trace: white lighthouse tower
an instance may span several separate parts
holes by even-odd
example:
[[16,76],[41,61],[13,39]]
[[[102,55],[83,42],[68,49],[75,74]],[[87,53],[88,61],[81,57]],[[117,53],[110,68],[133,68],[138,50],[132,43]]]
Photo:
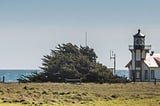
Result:
[[132,55],[132,59],[129,64],[131,65],[128,66],[130,70],[129,71],[129,76],[132,81],[142,81],[143,78],[142,77],[143,72],[141,72],[145,69],[143,69],[143,65],[142,65],[146,56],[146,53],[149,52],[149,51],[151,47],[151,45],[145,45],[145,35],[142,34],[140,29],[138,29],[138,33],[134,35],[133,36],[134,40],[133,45],[129,45],[129,50],[130,50]]

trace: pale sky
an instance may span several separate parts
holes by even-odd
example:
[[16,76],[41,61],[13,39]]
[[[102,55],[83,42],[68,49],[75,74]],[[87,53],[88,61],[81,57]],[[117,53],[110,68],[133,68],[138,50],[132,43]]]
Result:
[[125,66],[131,58],[131,55],[128,49],[128,45],[133,44],[133,34],[136,34],[138,29],[141,29],[142,33],[146,35],[146,44],[151,44],[153,49],[156,53],[160,53],[159,40],[160,42],[160,0],[0,0],[0,69],[38,69],[42,62],[41,58],[45,55],[50,53],[50,49],[55,49],[57,44],[66,43],[70,42],[79,46],[80,45],[85,46],[85,32],[89,33],[88,34],[88,46],[94,49],[98,56],[98,61],[102,63],[108,67],[113,67],[113,61],[110,61],[109,56],[109,52],[111,48],[116,53],[117,63],[117,69],[125,69]]

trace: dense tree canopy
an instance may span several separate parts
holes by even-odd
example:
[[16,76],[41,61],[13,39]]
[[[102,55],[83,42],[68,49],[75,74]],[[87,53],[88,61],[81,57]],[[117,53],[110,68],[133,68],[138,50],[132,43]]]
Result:
[[105,66],[101,64],[96,62],[97,57],[96,54],[92,48],[86,47],[79,46],[81,47],[79,47],[70,43],[68,43],[66,44],[58,45],[55,50],[51,50],[51,52],[49,55],[45,55],[42,59],[43,63],[42,64],[41,70],[42,69],[45,71],[38,73],[33,73],[32,75],[26,76],[21,76],[18,80],[22,82],[29,82],[27,81],[34,82],[45,82],[49,81],[54,82],[64,82],[66,78],[67,79],[82,79],[83,82],[119,82],[126,81],[126,79],[121,77],[115,76],[113,76],[112,72]]

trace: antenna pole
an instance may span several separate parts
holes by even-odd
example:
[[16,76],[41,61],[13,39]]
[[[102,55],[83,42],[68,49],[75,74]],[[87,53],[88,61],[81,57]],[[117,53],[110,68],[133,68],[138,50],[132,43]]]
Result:
[[116,54],[114,54],[114,74],[116,74]]
[[116,54],[112,51],[110,49],[110,59],[113,59],[114,63],[113,73],[115,76],[116,72]]
[[85,45],[87,48],[87,32],[85,32]]

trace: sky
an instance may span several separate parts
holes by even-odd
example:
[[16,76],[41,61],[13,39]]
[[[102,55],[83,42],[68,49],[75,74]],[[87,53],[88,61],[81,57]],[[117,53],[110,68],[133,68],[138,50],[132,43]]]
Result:
[[81,46],[79,45],[85,46],[85,32],[87,32],[87,42],[88,46],[94,49],[98,57],[97,61],[109,67],[113,67],[113,60],[110,60],[110,50],[113,50],[116,55],[116,69],[126,69],[125,66],[131,58],[131,54],[128,49],[128,45],[133,45],[133,35],[136,34],[138,29],[140,28],[142,33],[146,35],[146,44],[152,44],[152,50],[156,53],[160,53],[159,41],[160,39],[160,12],[159,0],[0,0],[0,69],[39,69],[42,63],[41,58],[45,55],[50,54],[50,50],[55,48],[58,44],[67,43],[72,43]]

